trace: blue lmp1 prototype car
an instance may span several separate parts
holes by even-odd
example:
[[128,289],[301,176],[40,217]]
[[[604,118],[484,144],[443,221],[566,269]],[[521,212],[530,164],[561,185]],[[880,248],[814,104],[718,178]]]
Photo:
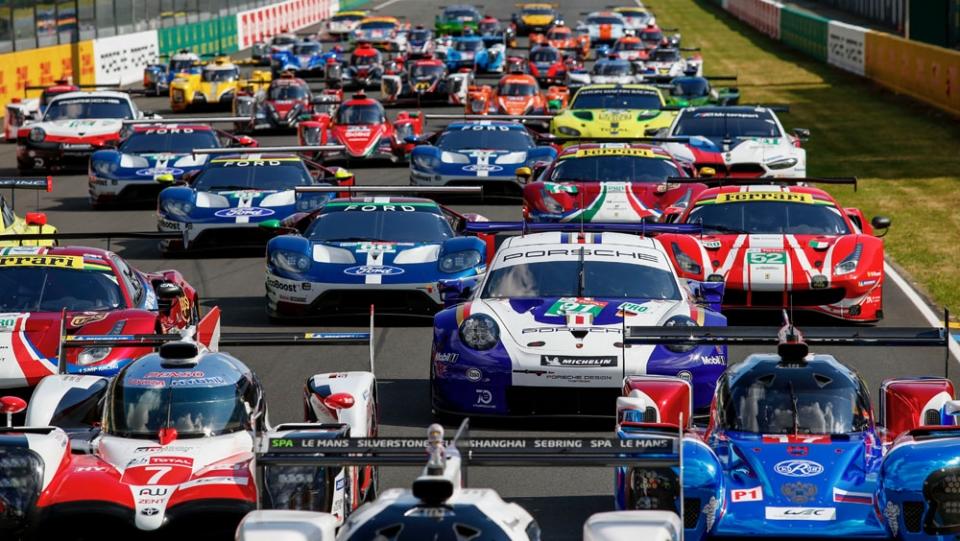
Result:
[[[543,136],[535,135],[522,124],[515,122],[491,121],[452,122],[445,130],[418,141],[410,156],[410,180],[412,185],[429,186],[460,185],[487,185],[491,183],[505,183],[519,188],[516,172],[519,167],[531,167],[537,162],[551,162],[557,157],[557,151],[552,145],[538,146],[538,140]],[[432,115],[425,115],[428,120]]]
[[625,376],[633,374],[672,375],[693,383],[695,408],[707,410],[718,378],[725,372],[727,347],[680,345],[624,347],[622,328],[633,324],[689,327],[726,325],[726,318],[718,312],[724,284],[681,281],[664,247],[654,238],[628,233],[695,233],[696,227],[685,226],[678,230],[671,224],[522,224],[487,222],[468,225],[468,231],[527,231],[526,235],[509,237],[501,244],[484,278],[440,283],[447,308],[435,315],[433,345],[430,363],[432,406],[438,414],[516,416],[541,415],[610,416]]
[[143,84],[145,90],[158,96],[167,92],[172,81],[181,73],[190,73],[199,74],[202,70],[201,58],[196,54],[187,49],[182,49],[169,56],[169,64],[151,64],[144,67]]
[[[485,273],[493,236],[464,234],[467,223],[486,219],[477,215],[461,215],[428,199],[407,196],[353,197],[332,199],[314,212],[296,214],[281,222],[263,225],[291,233],[271,239],[267,246],[266,290],[268,315],[273,318],[320,316],[341,313],[366,312],[373,303],[378,313],[409,314],[431,314],[442,305],[438,285],[441,280],[475,279]],[[465,187],[428,189],[362,186],[353,189],[358,192],[388,193],[447,192],[479,192],[478,188]],[[300,188],[303,193],[330,192],[331,188]]]
[[320,207],[331,197],[332,193],[298,193],[296,187],[315,186],[351,186],[354,179],[351,173],[341,168],[328,168],[293,154],[272,151],[265,147],[252,153],[226,149],[198,149],[198,153],[213,154],[200,172],[161,191],[158,198],[158,230],[163,231],[184,232],[184,240],[162,240],[160,250],[166,254],[193,248],[207,249],[261,246],[273,235],[258,227],[261,222],[286,218],[298,212],[307,212]]
[[882,382],[878,413],[875,417],[868,388],[858,374],[831,355],[809,353],[808,344],[878,346],[947,346],[950,338],[945,329],[905,328],[812,328],[803,334],[788,323],[784,328],[749,327],[669,329],[658,327],[629,328],[625,346],[743,344],[748,346],[780,342],[776,354],[754,354],[729,369],[718,381],[707,428],[690,425],[692,388],[687,381],[672,377],[627,376],[617,403],[618,435],[621,439],[644,438],[652,432],[685,431],[682,479],[677,469],[618,468],[616,472],[616,504],[619,509],[659,510],[679,482],[684,490],[685,540],[699,541],[708,537],[796,537],[893,538],[903,540],[953,539],[960,527],[960,428],[953,417],[960,409],[951,380],[936,377],[898,378]]
[[478,73],[499,73],[503,72],[506,56],[506,48],[503,42],[488,45],[482,37],[474,35],[467,36],[454,38],[451,45],[446,49],[445,61],[449,70],[453,72],[463,69],[471,69]]
[[293,71],[298,75],[323,74],[329,61],[341,62],[346,58],[341,46],[334,46],[331,50],[324,52],[320,43],[315,41],[302,41],[294,44],[292,48],[278,51],[271,55],[271,71],[274,78],[286,71]]

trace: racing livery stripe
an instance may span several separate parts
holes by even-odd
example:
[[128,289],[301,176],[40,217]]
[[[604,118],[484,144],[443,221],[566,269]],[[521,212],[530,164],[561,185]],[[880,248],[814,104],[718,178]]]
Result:
[[458,328],[470,315],[471,311],[472,303],[464,303],[457,306],[456,313],[457,324]]

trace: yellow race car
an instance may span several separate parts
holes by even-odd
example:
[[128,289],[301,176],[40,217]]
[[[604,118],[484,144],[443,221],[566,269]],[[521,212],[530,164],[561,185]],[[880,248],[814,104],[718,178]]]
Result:
[[523,3],[517,5],[519,12],[512,14],[512,22],[516,28],[516,35],[521,36],[528,35],[533,32],[540,33],[544,33],[556,23],[560,21],[560,14],[556,9],[556,5],[547,3]]
[[623,139],[644,137],[647,130],[666,128],[670,126],[677,114],[678,108],[668,106],[660,90],[654,86],[638,84],[594,84],[581,87],[572,98],[570,106],[551,120],[550,133],[560,139],[573,140],[608,139]]
[[177,75],[170,85],[170,107],[175,112],[181,112],[193,107],[214,106],[231,107],[235,96],[240,89],[250,85],[266,88],[272,78],[269,70],[254,70],[249,81],[241,80],[239,66],[228,57],[217,57],[214,61],[204,66],[200,73],[182,73]]
[[[54,246],[57,242],[51,239],[47,240],[34,240],[14,241],[4,240],[4,237],[16,235],[39,234],[47,234],[56,233],[56,227],[47,224],[47,216],[41,212],[28,212],[25,217],[20,217],[14,212],[13,203],[0,194],[0,248],[0,253],[6,253],[9,248],[20,246]],[[0,178],[0,188],[44,190],[49,192],[52,188],[52,180],[50,176],[41,178]]]

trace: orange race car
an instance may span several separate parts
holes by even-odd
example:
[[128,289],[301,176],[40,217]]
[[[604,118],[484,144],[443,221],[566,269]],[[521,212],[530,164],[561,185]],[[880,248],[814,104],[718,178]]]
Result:
[[590,51],[590,41],[589,36],[582,34],[578,34],[569,27],[559,24],[550,28],[545,34],[533,33],[529,36],[530,47],[546,44],[558,49],[563,53],[572,53],[576,54],[579,60],[586,60]]
[[615,55],[618,59],[634,62],[647,60],[649,56],[649,51],[647,46],[639,36],[634,35],[630,35],[619,38],[614,44],[610,52],[611,55]]
[[466,114],[543,115],[566,107],[569,100],[569,90],[564,86],[550,86],[545,93],[540,89],[536,79],[532,75],[522,74],[508,74],[501,78],[496,88],[487,85],[470,87],[466,104]]

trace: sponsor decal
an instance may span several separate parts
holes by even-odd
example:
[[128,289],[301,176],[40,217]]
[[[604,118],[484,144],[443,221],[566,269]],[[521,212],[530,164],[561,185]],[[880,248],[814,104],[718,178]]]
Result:
[[258,207],[241,207],[239,208],[232,208],[220,210],[214,213],[215,217],[234,218],[244,217],[257,218],[269,216],[275,214],[275,210]]
[[171,387],[182,386],[202,386],[225,385],[226,381],[222,377],[213,376],[215,377],[196,378],[176,379],[171,381]]
[[267,278],[266,283],[267,287],[271,289],[289,292],[296,292],[298,287],[294,284],[289,284],[281,281],[275,278]]
[[170,174],[174,176],[179,176],[184,174],[184,170],[177,168],[169,168],[159,167],[157,168],[150,168],[140,169],[136,171],[136,175],[141,176],[154,176],[162,174]]
[[731,489],[731,501],[734,503],[747,502],[762,501],[763,497],[762,486],[757,486],[757,487],[746,489]]
[[786,265],[786,253],[781,251],[777,251],[775,252],[747,252],[747,265]]
[[726,358],[722,355],[705,355],[701,356],[701,360],[704,365],[726,365]]
[[353,246],[356,253],[368,253],[372,252],[381,253],[395,253],[397,244],[392,242],[377,242],[364,242],[343,244],[343,246]]
[[589,333],[616,334],[621,334],[621,329],[612,327],[572,327],[562,326],[560,327],[544,327],[528,328],[522,329],[522,334],[533,333],[564,333],[572,331],[585,331]]
[[814,204],[813,194],[803,193],[777,192],[733,192],[719,194],[716,199],[716,203],[733,203],[763,201],[774,201],[796,203]]
[[817,250],[824,250],[828,249],[830,245],[829,242],[812,239],[808,244],[812,249]]
[[808,460],[787,460],[777,463],[774,467],[774,471],[779,474],[790,477],[810,477],[818,475],[824,471],[824,467],[819,463]]
[[162,497],[167,495],[171,489],[168,487],[164,487],[155,486],[151,487],[144,487],[139,490],[138,495],[143,496]]
[[812,521],[832,521],[836,520],[836,508],[795,507],[765,507],[765,518],[768,520],[789,520]]
[[631,156],[649,158],[659,157],[654,152],[648,149],[617,147],[611,148],[595,148],[579,150],[572,156],[578,158],[605,156]]
[[149,378],[201,378],[205,376],[205,372],[197,370],[191,371],[176,371],[172,370],[170,371],[155,371],[147,373],[144,377]]
[[83,313],[72,316],[69,322],[69,326],[73,327],[77,327],[104,320],[109,316],[105,313],[90,312],[88,313]]
[[217,159],[211,160],[211,163],[221,164],[224,167],[246,167],[251,166],[255,167],[262,166],[279,166],[286,162],[299,162],[300,158],[275,158],[268,160],[261,160],[237,159]]
[[599,315],[608,303],[606,302],[583,298],[559,298],[545,313],[545,315],[552,316],[581,315],[588,315],[595,317]]
[[638,303],[630,302],[623,302],[618,306],[616,315],[619,317],[623,317],[626,315],[637,315],[648,312],[649,308],[646,306]]
[[403,274],[405,271],[401,268],[390,266],[363,265],[359,266],[350,267],[344,270],[344,274],[355,276],[366,276],[371,275],[390,276]]
[[349,211],[372,212],[376,211],[395,212],[414,212],[418,209],[415,205],[403,204],[366,203],[365,203],[363,204],[350,204],[343,207],[342,211]]
[[145,516],[154,516],[160,513],[160,510],[156,508],[152,507],[149,507],[141,509],[140,513]]
[[722,246],[721,242],[717,240],[710,240],[702,242],[705,249],[713,250],[718,249]]
[[569,356],[550,355],[541,355],[541,366],[564,367],[588,367],[586,368],[598,367],[602,368],[609,367],[614,367],[618,365],[618,356],[612,356],[576,357]]
[[107,467],[95,466],[82,466],[84,467],[79,467],[74,470],[77,472],[103,472],[107,471]]
[[781,486],[781,494],[789,501],[796,504],[804,504],[809,503],[814,500],[818,491],[814,484],[799,482],[786,483]]
[[[579,256],[581,252],[581,248],[566,249],[559,249],[541,250],[534,250],[522,252],[505,253],[502,257],[501,262],[507,262],[516,259],[528,258],[526,259],[543,258],[558,256]],[[595,248],[582,248],[584,256],[606,257],[617,258],[626,258],[657,263],[658,257],[640,252],[623,252],[615,249]]]
[[475,405],[478,407],[492,407],[493,397],[492,392],[488,390],[484,389],[476,389],[476,400]]
[[472,165],[463,166],[462,170],[469,172],[498,172],[503,170],[502,166],[495,165],[491,165],[471,164]]
[[64,268],[83,269],[83,261],[82,256],[57,256],[37,255],[35,256],[0,256],[0,267],[21,266],[42,266]]
[[482,380],[483,375],[481,370],[472,366],[471,368],[467,369],[465,373],[466,378],[470,381],[475,382]]
[[436,352],[434,355],[434,361],[437,362],[452,363],[456,363],[459,357],[459,353],[447,352]]

